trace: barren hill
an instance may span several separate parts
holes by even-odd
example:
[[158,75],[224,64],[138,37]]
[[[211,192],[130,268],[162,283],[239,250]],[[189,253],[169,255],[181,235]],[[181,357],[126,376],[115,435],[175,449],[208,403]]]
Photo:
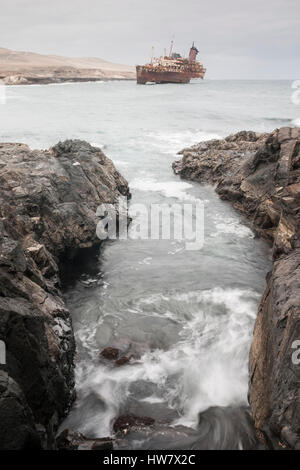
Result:
[[75,58],[52,55],[45,55],[29,52],[15,51],[3,48],[0,48],[0,79],[3,79],[6,84],[21,84],[44,83],[51,83],[69,81],[86,81],[126,79],[135,79],[135,74],[134,67],[125,65],[111,63],[98,58]]

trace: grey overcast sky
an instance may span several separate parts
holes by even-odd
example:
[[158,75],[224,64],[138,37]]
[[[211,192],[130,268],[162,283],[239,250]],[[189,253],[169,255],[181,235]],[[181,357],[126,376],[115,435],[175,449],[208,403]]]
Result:
[[300,79],[300,63],[299,59],[300,39],[300,0],[122,0],[0,0],[0,46],[13,49],[72,56],[94,56],[115,62],[131,64],[144,63],[149,60],[152,44],[157,55],[161,55],[164,47],[168,48],[173,34],[175,42],[175,51],[186,54],[193,39],[200,51],[200,58],[208,69],[207,78],[225,78]]

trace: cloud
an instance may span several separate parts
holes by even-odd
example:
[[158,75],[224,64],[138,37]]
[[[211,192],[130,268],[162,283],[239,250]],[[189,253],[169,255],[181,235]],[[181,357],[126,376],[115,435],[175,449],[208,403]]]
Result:
[[156,53],[160,55],[165,47],[169,47],[170,38],[175,34],[175,49],[185,54],[194,39],[208,70],[208,75],[217,78],[229,77],[236,78],[292,78],[300,76],[300,65],[298,59],[298,51],[300,36],[298,21],[300,14],[300,4],[298,0],[229,0],[225,2],[221,0],[188,0],[177,2],[172,0],[73,0],[1,0],[0,31],[0,46],[16,49],[75,56],[96,56],[113,61],[133,64],[145,62],[149,57],[152,45],[156,46]]

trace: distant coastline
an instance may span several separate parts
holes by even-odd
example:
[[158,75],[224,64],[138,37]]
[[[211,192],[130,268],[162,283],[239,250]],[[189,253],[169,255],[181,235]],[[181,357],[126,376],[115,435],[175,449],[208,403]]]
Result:
[[71,82],[77,82],[119,80],[135,80],[135,70],[133,66],[111,63],[98,58],[72,58],[53,55],[44,55],[31,52],[16,51],[0,48],[0,79],[7,85],[16,85],[45,84]]

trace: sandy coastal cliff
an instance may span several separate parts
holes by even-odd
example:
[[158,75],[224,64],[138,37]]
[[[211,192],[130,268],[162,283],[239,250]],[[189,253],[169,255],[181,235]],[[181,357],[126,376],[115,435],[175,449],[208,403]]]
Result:
[[62,263],[66,263],[80,249],[87,248],[99,243],[96,234],[97,219],[95,213],[98,205],[104,202],[114,203],[120,195],[129,196],[128,184],[100,149],[92,147],[87,142],[74,140],[61,143],[47,151],[33,150],[22,144],[0,144],[0,339],[6,344],[6,365],[0,365],[0,449],[40,448],[55,448],[55,434],[60,423],[74,400],[74,364],[75,344],[70,313],[65,304],[61,293],[60,270]]
[[300,137],[300,128],[280,128],[269,134],[259,134],[252,132],[241,132],[223,139],[204,142],[182,151],[183,158],[173,164],[174,171],[182,177],[201,182],[208,182],[216,185],[216,191],[222,199],[230,201],[236,209],[246,216],[258,234],[268,240],[273,245],[273,269],[268,275],[264,294],[260,302],[250,354],[249,369],[249,400],[258,434],[268,448],[289,448],[300,449],[300,369],[295,352],[296,341],[300,339]]
[[111,63],[97,58],[73,58],[51,55],[45,55],[28,52],[15,51],[3,48],[0,48],[0,79],[7,85],[42,84],[70,82],[77,82],[107,80],[130,80],[135,79],[135,71],[134,67],[125,65]]

